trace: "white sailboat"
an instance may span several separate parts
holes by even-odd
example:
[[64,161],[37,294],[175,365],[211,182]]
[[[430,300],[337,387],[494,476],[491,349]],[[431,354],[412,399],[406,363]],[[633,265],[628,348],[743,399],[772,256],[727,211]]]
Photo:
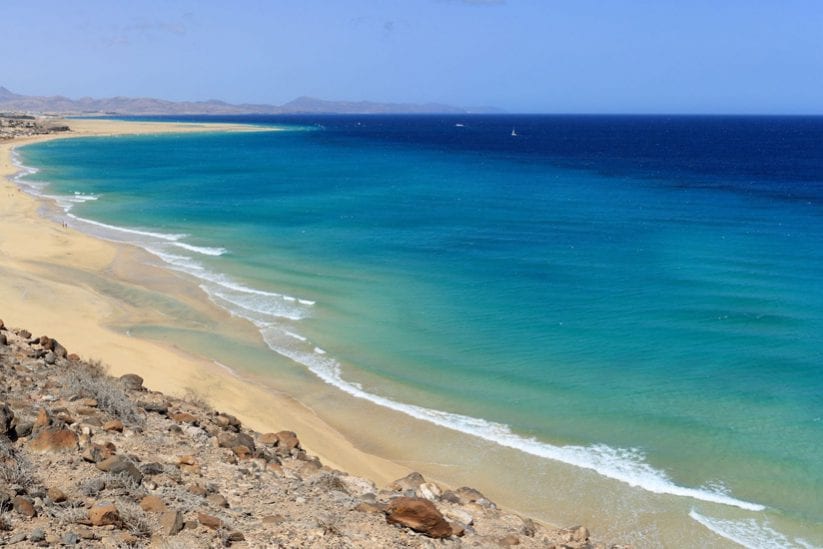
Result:
[[519,135],[516,132],[515,128],[513,128],[511,134],[512,137],[515,137]]

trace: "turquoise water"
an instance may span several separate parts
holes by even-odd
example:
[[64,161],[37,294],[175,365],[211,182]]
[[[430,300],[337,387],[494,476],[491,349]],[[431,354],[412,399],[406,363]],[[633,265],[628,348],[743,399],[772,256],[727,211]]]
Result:
[[[197,280],[207,298],[256,324],[269,347],[348,393],[434,423],[495,440],[528,453],[585,467],[627,484],[689,500],[695,522],[752,546],[823,544],[823,246],[823,144],[823,121],[777,119],[751,122],[693,119],[678,122],[628,119],[475,119],[457,127],[451,118],[336,118],[294,121],[288,132],[71,139],[28,146],[18,152],[23,163],[41,170],[21,180],[35,192],[58,197],[70,225],[116,240],[136,243]],[[710,515],[716,504],[742,511],[743,518],[731,524]],[[773,521],[804,526],[802,541],[791,531],[768,531]],[[515,142],[508,134],[515,122],[520,135]]]

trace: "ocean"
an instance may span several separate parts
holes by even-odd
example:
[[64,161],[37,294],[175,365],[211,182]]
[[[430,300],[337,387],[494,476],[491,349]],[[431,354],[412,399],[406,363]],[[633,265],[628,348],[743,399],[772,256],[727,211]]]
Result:
[[[590,491],[583,499],[601,510],[587,518],[616,538],[644,546],[736,543],[751,547],[823,547],[823,117],[551,116],[319,116],[189,117],[183,120],[237,122],[270,126],[281,131],[68,139],[17,148],[23,188],[58,201],[57,217],[78,229],[145,248],[161,264],[196,282],[208,300],[255,325],[271,356],[239,351],[219,357],[220,364],[266,377],[304,376],[328,385],[340,401],[360,401],[432,424],[485,444],[471,462],[481,471],[495,470],[497,446],[529,459],[524,476],[542,467],[564,467],[521,482],[534,487],[535,508],[557,508],[573,490]],[[549,495],[559,473],[577,479],[554,499]],[[134,325],[132,332],[158,338],[161,328]],[[567,517],[547,510],[547,520]]]

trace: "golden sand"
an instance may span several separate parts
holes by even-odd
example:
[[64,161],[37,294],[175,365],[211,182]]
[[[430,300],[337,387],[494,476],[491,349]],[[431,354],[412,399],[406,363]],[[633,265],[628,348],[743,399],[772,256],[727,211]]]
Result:
[[[253,127],[244,125],[135,122],[100,120],[71,120],[72,133],[39,136],[0,143],[0,314],[6,325],[32,328],[57,339],[71,352],[108,364],[112,375],[136,373],[145,379],[146,387],[169,394],[182,395],[191,392],[206,399],[216,409],[233,414],[251,428],[263,432],[287,429],[296,431],[305,447],[327,464],[383,484],[406,474],[408,470],[398,464],[361,451],[309,409],[291,397],[238,378],[207,360],[189,355],[173,347],[129,336],[112,329],[112,325],[125,318],[137,323],[160,314],[110,297],[81,282],[84,277],[113,277],[121,284],[132,284],[128,277],[120,276],[124,262],[135,262],[141,251],[129,246],[99,240],[46,219],[37,212],[42,203],[19,190],[10,179],[18,170],[12,163],[11,148],[36,141],[79,136],[102,136],[214,131],[255,131]],[[209,314],[222,319],[227,323],[235,322],[224,312],[200,299],[181,293],[177,298],[199,308],[210,308]]]

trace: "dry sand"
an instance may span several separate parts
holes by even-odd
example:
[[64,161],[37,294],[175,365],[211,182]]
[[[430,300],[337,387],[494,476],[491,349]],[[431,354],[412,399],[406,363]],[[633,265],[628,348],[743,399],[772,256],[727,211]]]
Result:
[[[0,143],[0,316],[8,326],[31,327],[59,340],[69,351],[91,359],[98,359],[108,365],[112,374],[136,373],[144,377],[148,387],[168,394],[183,395],[190,392],[203,397],[215,408],[235,415],[251,428],[263,432],[289,429],[298,432],[306,448],[331,466],[368,478],[380,485],[407,474],[408,469],[390,461],[362,452],[310,410],[292,398],[236,377],[206,360],[186,354],[172,347],[128,336],[111,329],[112,325],[125,318],[140,321],[158,314],[109,297],[81,282],[84,277],[116,277],[121,284],[130,284],[126,277],[119,277],[123,262],[134,262],[142,251],[97,239],[48,220],[38,213],[42,203],[17,189],[10,178],[19,170],[12,164],[11,151],[13,147],[37,141],[78,136],[101,136],[213,131],[255,131],[248,126],[224,124],[187,124],[98,120],[71,120],[72,133],[39,136]],[[211,314],[232,323],[228,315],[204,301],[201,296],[197,307],[212,307]],[[179,295],[179,299],[192,302],[192,295]]]

